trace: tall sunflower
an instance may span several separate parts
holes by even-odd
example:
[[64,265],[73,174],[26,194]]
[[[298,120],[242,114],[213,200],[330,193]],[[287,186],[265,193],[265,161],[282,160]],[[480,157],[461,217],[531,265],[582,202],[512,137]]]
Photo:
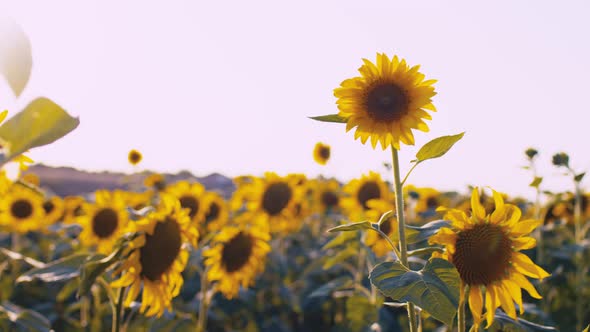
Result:
[[465,212],[455,209],[446,210],[445,218],[451,222],[451,228],[442,228],[429,240],[431,244],[445,245],[446,251],[442,254],[435,255],[451,261],[458,270],[462,282],[461,291],[462,297],[466,285],[471,288],[467,297],[476,328],[483,319],[482,312],[485,301],[487,328],[492,324],[496,308],[501,307],[511,318],[516,319],[515,302],[519,305],[521,315],[524,311],[522,300],[521,288],[525,289],[533,298],[542,298],[525,276],[542,279],[550,275],[519,251],[533,248],[536,244],[536,240],[528,235],[541,224],[541,220],[521,220],[521,210],[512,204],[505,204],[501,194],[493,191],[493,198],[495,202],[495,210],[488,215],[480,201],[478,188],[474,188],[471,197],[471,215],[467,216]]
[[404,59],[400,61],[396,55],[390,60],[386,54],[377,54],[376,65],[365,58],[364,63],[359,69],[361,76],[348,79],[343,81],[340,87],[334,90],[334,95],[338,98],[337,103],[339,111],[338,115],[347,120],[346,131],[356,127],[355,139],[360,138],[364,145],[369,138],[374,149],[380,141],[383,151],[391,145],[396,149],[400,150],[400,142],[409,145],[415,144],[412,129],[416,129],[426,132],[430,129],[422,119],[430,120],[431,116],[425,110],[437,111],[430,99],[436,94],[433,85],[437,80],[424,80],[425,76],[419,72],[419,66],[409,67]]
[[392,195],[387,185],[381,178],[379,174],[371,171],[368,175],[364,175],[359,179],[354,179],[344,186],[343,191],[346,196],[342,200],[341,205],[348,217],[352,220],[357,220],[363,218],[366,211],[367,211],[371,208],[367,204],[369,200],[373,199],[392,200]]
[[136,299],[143,287],[142,303],[139,311],[147,316],[161,316],[166,309],[171,309],[171,299],[178,295],[184,281],[181,274],[186,266],[189,255],[187,248],[184,244],[191,244],[196,247],[199,234],[188,214],[188,209],[183,209],[176,198],[164,193],[156,210],[150,213],[143,219],[133,223],[130,230],[140,235],[131,243],[131,254],[114,273],[117,274],[122,273],[120,278],[112,282],[112,287],[130,287],[123,304],[128,307]]
[[182,208],[188,209],[188,214],[194,224],[199,225],[203,222],[205,214],[202,201],[205,193],[205,189],[203,185],[197,182],[191,183],[187,181],[179,181],[167,187],[165,191],[178,199]]
[[315,145],[313,152],[313,157],[316,162],[321,165],[326,165],[331,155],[331,149],[329,145],[319,142]]
[[44,217],[43,203],[43,199],[40,194],[26,187],[19,185],[12,185],[7,193],[5,193],[0,201],[0,225],[7,226],[9,231],[20,233],[25,233],[42,229],[47,224]]
[[275,173],[271,172],[266,172],[264,178],[254,178],[251,183],[247,183],[237,189],[233,198],[234,202],[234,207],[240,205],[235,202],[236,198],[243,200],[247,210],[257,213],[266,218],[271,232],[286,232],[297,227],[294,224],[300,224],[301,220],[297,219],[297,213],[296,209],[297,205],[301,200],[303,195],[303,187],[299,184],[303,179],[299,176],[291,175],[284,177],[279,176]]
[[[372,231],[367,231],[364,243],[372,249],[376,256],[381,257],[392,251],[392,249],[386,239],[376,232]],[[368,219],[374,222],[378,221],[385,212],[395,210],[395,207],[392,201],[388,201],[376,199],[372,199],[367,202],[369,209],[366,214]],[[398,223],[397,219],[393,214],[380,225],[380,230],[384,233],[395,243],[399,242],[398,227]]]
[[251,286],[254,282],[257,275],[262,272],[265,266],[265,260],[268,253],[271,249],[269,244],[270,234],[257,227],[247,227],[251,221],[237,221],[235,226],[228,226],[222,229],[222,231],[214,237],[212,247],[204,252],[205,262],[204,264],[209,267],[207,278],[211,281],[217,281],[216,287],[226,298],[231,299],[237,296],[240,286],[245,288]]
[[95,193],[95,203],[85,203],[82,207],[83,211],[83,215],[78,217],[78,221],[82,226],[83,230],[80,234],[80,240],[84,245],[97,247],[97,251],[104,254],[108,254],[112,251],[113,246],[116,242],[126,230],[129,218],[125,203],[122,196],[119,192],[110,192],[106,190],[100,190]]

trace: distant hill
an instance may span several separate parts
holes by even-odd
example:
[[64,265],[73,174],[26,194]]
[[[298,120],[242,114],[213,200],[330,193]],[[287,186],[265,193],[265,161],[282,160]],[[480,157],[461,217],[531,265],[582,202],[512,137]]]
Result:
[[[52,167],[41,164],[37,164],[30,167],[25,173],[34,173],[39,177],[41,187],[55,194],[63,197],[70,195],[84,195],[100,189],[115,190],[113,189],[132,190],[139,191],[143,189],[143,182],[146,177],[154,172],[145,171],[140,173],[128,174],[113,172],[90,172],[69,167]],[[218,173],[214,173],[204,177],[197,177],[188,171],[182,171],[175,174],[161,173],[165,178],[168,184],[183,180],[192,181],[196,181],[204,185],[207,190],[215,190],[221,192],[225,197],[229,197],[235,188],[231,178],[226,177]]]

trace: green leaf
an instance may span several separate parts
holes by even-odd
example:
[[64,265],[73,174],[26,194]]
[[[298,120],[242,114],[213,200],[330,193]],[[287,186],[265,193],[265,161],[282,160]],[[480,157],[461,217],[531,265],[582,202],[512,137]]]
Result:
[[358,296],[353,296],[346,299],[346,316],[349,328],[353,331],[373,331],[370,326],[379,320],[379,312],[377,309],[380,305],[371,304],[368,298],[356,295]]
[[51,322],[47,318],[35,311],[27,309],[22,308],[12,303],[5,301],[0,306],[0,312],[4,313],[7,317],[17,328],[22,329],[26,331],[45,331],[49,332],[51,329]]
[[0,127],[0,138],[3,143],[7,145],[8,150],[4,162],[32,148],[49,144],[64,136],[76,128],[79,124],[79,120],[72,117],[58,105],[46,98],[37,98],[30,103],[25,109],[3,123]]
[[54,282],[66,280],[79,276],[79,268],[87,258],[89,254],[83,253],[78,253],[46,264],[42,267],[38,268],[34,268],[19,276],[16,281],[17,283],[24,282],[29,282],[35,280],[40,280],[46,282]]
[[350,246],[345,249],[340,251],[335,255],[331,257],[328,258],[322,266],[324,270],[330,269],[332,267],[342,262],[351,257],[354,257],[358,255],[359,250],[358,246]]
[[531,187],[538,188],[540,184],[541,184],[543,179],[542,177],[537,177],[537,175],[529,185]]
[[587,172],[582,172],[584,173],[577,174],[574,178],[575,182],[581,182],[584,177],[586,173]]
[[420,242],[427,240],[438,231],[441,227],[445,227],[449,225],[448,221],[442,220],[436,220],[438,221],[433,221],[419,227],[415,226],[406,225],[406,236],[408,244],[412,244]]
[[456,142],[457,142],[463,137],[465,133],[464,132],[459,134],[439,137],[432,140],[420,148],[416,155],[416,160],[413,162],[421,162],[430,159],[438,158],[442,156],[448,152]]
[[344,245],[345,245],[353,241],[355,241],[356,242],[358,237],[358,233],[348,232],[341,232],[335,237],[327,243],[322,247],[322,250],[326,250]]
[[540,325],[523,319],[519,318],[515,320],[499,310],[497,310],[494,317],[494,321],[490,327],[487,331],[494,332],[506,331],[525,332],[536,332],[553,331],[557,331],[557,329],[549,326]]
[[27,36],[20,26],[13,21],[2,18],[0,21],[0,75],[4,76],[10,87],[18,98],[28,83],[30,77],[32,66],[32,58],[31,45]]
[[21,260],[32,266],[37,268],[44,267],[45,263],[23,255],[17,252],[11,251],[5,248],[0,248],[0,254],[2,254],[9,258],[10,260],[14,260],[16,261]]
[[378,288],[384,295],[390,297],[399,302],[411,302],[422,308],[436,319],[451,326],[458,307],[460,281],[458,272],[451,263],[442,259],[436,258],[429,261],[421,271],[411,271],[398,262],[387,262],[377,265],[370,273],[369,278],[372,284]]
[[341,225],[330,229],[329,228],[328,232],[335,232],[350,231],[354,231],[373,228],[372,223],[368,221],[361,221],[363,222],[359,222]]
[[332,114],[328,115],[318,116],[308,118],[318,121],[324,122],[341,123],[347,123],[347,119],[342,117],[337,114]]
[[352,286],[353,282],[350,276],[343,276],[336,279],[330,281],[324,284],[318,288],[308,295],[308,298],[321,297],[325,297],[331,295],[334,291]]

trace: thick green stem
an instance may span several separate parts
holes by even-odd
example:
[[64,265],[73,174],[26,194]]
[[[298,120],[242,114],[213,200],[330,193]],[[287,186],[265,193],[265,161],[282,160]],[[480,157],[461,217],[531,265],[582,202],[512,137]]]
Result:
[[207,319],[209,300],[208,295],[209,281],[207,277],[208,272],[208,268],[206,268],[201,275],[201,300],[199,310],[198,322],[197,327],[197,332],[206,332]]
[[125,292],[125,288],[123,287],[118,290],[117,302],[115,304],[115,309],[113,312],[113,321],[112,330],[115,332],[120,332],[121,322],[121,317]]
[[[407,250],[407,244],[405,232],[404,204],[403,199],[402,182],[400,178],[399,162],[398,151],[391,145],[392,157],[392,166],[394,178],[394,184],[396,203],[396,211],[398,222],[399,241],[401,262],[405,267],[409,268]],[[409,321],[410,332],[417,332],[417,323],[415,309],[414,303],[408,302],[407,308]]]

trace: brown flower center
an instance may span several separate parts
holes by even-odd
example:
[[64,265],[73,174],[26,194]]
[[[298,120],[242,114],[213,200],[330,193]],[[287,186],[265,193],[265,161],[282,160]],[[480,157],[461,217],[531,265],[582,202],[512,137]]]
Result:
[[118,214],[113,209],[109,208],[103,208],[96,213],[92,221],[93,232],[97,237],[102,238],[106,238],[110,237],[117,228],[118,224]]
[[19,199],[14,202],[11,206],[11,213],[15,218],[20,219],[25,219],[29,217],[33,214],[33,208],[32,203],[27,200],[23,199]]
[[199,201],[193,196],[189,195],[185,195],[179,198],[179,200],[182,208],[185,208],[189,210],[189,215],[191,219],[195,217],[195,216],[198,212],[199,208]]
[[322,159],[327,160],[330,158],[330,148],[324,146],[319,149],[319,155]]
[[48,200],[50,201],[45,201],[43,205],[43,208],[46,214],[49,214],[54,210],[55,206],[52,201]]
[[177,257],[180,252],[182,243],[180,227],[174,218],[168,218],[163,222],[157,222],[154,231],[152,235],[146,234],[146,238],[145,245],[140,248],[140,263],[142,268],[141,275],[146,278],[152,281],[160,280],[161,276],[172,266]]
[[134,164],[134,165],[140,162],[141,158],[141,155],[137,152],[135,151],[131,151],[129,155],[129,159],[130,163]]
[[338,205],[339,201],[339,198],[337,194],[331,191],[326,191],[322,193],[321,198],[322,203],[328,208],[334,207],[334,206]]
[[209,207],[209,209],[206,215],[206,221],[209,222],[217,219],[219,215],[220,211],[220,208],[218,204],[216,203],[212,203]]
[[221,259],[226,271],[230,273],[241,269],[248,261],[252,253],[254,244],[254,240],[251,235],[240,232],[225,244],[222,251],[222,257]]
[[369,89],[365,99],[365,106],[369,115],[373,120],[389,122],[396,121],[402,118],[407,112],[409,101],[406,92],[396,84],[384,82],[380,82]]
[[489,224],[477,224],[473,228],[462,231],[457,234],[456,246],[456,251],[452,256],[452,260],[464,282],[469,285],[488,285],[504,278],[510,267],[510,261],[512,254],[512,242],[500,226]]
[[437,198],[435,197],[428,197],[427,201],[426,199],[426,204],[427,208],[431,209],[435,209],[436,208],[440,205]]
[[288,204],[292,197],[292,191],[288,184],[284,182],[277,182],[268,186],[268,187],[264,193],[262,201],[262,207],[269,215],[274,216],[280,213]]
[[379,227],[381,231],[387,235],[391,235],[390,234],[392,231],[392,224],[393,220],[394,219],[390,218],[386,220],[379,226]]
[[368,181],[363,184],[359,189],[357,193],[357,199],[359,203],[363,206],[364,210],[368,210],[367,202],[372,199],[377,199],[381,197],[381,192],[379,187],[377,183],[373,181]]

